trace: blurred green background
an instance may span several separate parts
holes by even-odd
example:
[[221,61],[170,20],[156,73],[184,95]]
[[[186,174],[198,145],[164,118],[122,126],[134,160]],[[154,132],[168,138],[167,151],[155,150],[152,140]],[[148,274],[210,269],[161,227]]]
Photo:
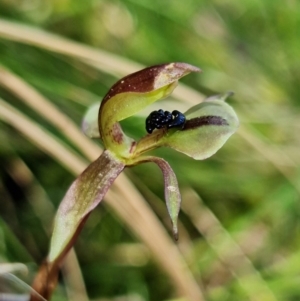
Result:
[[[137,70],[140,64],[146,66],[175,61],[187,62],[201,68],[203,73],[189,75],[180,81],[193,88],[193,94],[200,98],[228,91],[236,92],[228,101],[238,113],[241,125],[238,131],[215,156],[205,161],[196,161],[170,150],[162,149],[153,152],[169,161],[177,176],[183,197],[183,207],[180,216],[180,241],[176,244],[207,301],[229,300],[292,301],[300,300],[300,198],[300,135],[300,1],[269,1],[139,0],[110,1],[92,0],[0,0],[0,263],[24,263],[30,274],[25,274],[17,267],[15,273],[20,281],[16,284],[0,270],[0,292],[23,293],[28,291],[21,279],[29,283],[47,254],[54,211],[75,176],[63,162],[42,148],[49,148],[35,131],[23,123],[24,129],[32,133],[33,138],[29,138],[17,128],[18,114],[22,113],[32,122],[80,158],[86,158],[85,154],[38,111],[24,102],[24,98],[35,98],[26,87],[38,92],[80,127],[82,117],[88,106],[100,100],[113,83],[122,76]],[[156,263],[155,257],[144,244],[109,207],[101,204],[91,215],[75,246],[79,264],[75,274],[82,286],[83,300],[154,301],[176,298],[176,288],[162,267]],[[164,204],[162,176],[156,166],[146,164],[126,170],[126,174],[139,192],[143,195],[170,235],[170,224]],[[131,137],[145,136],[144,122],[146,114],[152,111],[152,106],[148,111],[125,122],[124,126]],[[53,300],[76,300],[72,296],[72,284],[66,271],[62,274]],[[185,99],[167,102],[171,109],[186,109],[198,100],[188,94]],[[60,40],[60,35],[68,40]]]

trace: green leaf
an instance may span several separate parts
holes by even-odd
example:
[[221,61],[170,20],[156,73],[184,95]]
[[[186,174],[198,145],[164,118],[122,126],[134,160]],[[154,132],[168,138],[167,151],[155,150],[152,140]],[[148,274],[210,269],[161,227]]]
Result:
[[53,234],[51,240],[50,249],[48,259],[49,262],[59,261],[66,253],[73,244],[80,230],[89,214],[100,202],[113,182],[124,168],[124,164],[115,158],[110,152],[105,150],[99,158],[89,165],[77,179],[73,183],[70,187],[60,205],[55,218]]
[[172,63],[149,67],[127,76],[118,81],[109,91],[104,98],[101,104],[98,117],[99,129],[104,145],[107,149],[111,150],[120,158],[130,158],[135,142],[124,134],[120,125],[118,122],[137,113],[152,103],[160,99],[167,97],[175,88],[179,79],[191,72],[201,71],[200,69],[185,63]]
[[161,158],[150,156],[145,157],[141,157],[136,159],[131,165],[135,165],[146,162],[152,162],[158,165],[161,170],[163,174],[165,191],[165,199],[169,215],[171,219],[173,231],[174,238],[178,241],[178,228],[177,224],[178,220],[178,216],[180,209],[181,200],[181,196],[178,185],[178,182],[175,174],[168,162]]

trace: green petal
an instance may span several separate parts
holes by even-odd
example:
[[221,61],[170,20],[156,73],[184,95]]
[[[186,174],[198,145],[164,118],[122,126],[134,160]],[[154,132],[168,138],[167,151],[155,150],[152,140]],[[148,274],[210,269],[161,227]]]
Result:
[[173,235],[176,240],[178,240],[178,228],[177,224],[178,220],[178,216],[180,209],[181,200],[181,196],[178,185],[177,179],[175,174],[168,162],[161,158],[150,156],[146,156],[148,157],[143,157],[137,158],[135,162],[132,163],[132,165],[135,165],[146,162],[151,162],[156,163],[161,170],[163,174],[165,191],[165,199],[167,207],[168,212],[171,219],[173,231]]
[[88,166],[83,172],[73,183],[70,187],[60,205],[54,221],[54,228],[50,246],[50,250],[48,258],[49,262],[59,261],[66,253],[72,245],[90,212],[96,207],[103,198],[110,186],[124,168],[124,164],[114,158],[109,151],[105,151],[99,158]]
[[130,157],[130,153],[135,142],[124,134],[120,125],[118,122],[137,113],[143,109],[148,105],[171,94],[176,86],[179,79],[191,72],[201,71],[199,69],[186,63],[172,63],[149,67],[129,75],[118,81],[109,91],[102,101],[98,118],[99,130],[104,144],[106,148],[112,150],[118,157],[125,158]]
[[97,102],[90,106],[84,115],[82,122],[81,129],[84,134],[90,138],[100,138],[100,135],[98,127],[98,115],[100,104],[100,102]]
[[226,94],[218,97],[210,98],[206,101],[195,106],[190,109],[185,113],[187,120],[183,130],[173,129],[167,132],[160,140],[158,144],[161,146],[165,146],[170,147],[191,157],[198,160],[206,159],[216,153],[224,144],[227,140],[237,129],[239,125],[238,117],[234,111],[224,100],[228,94]]

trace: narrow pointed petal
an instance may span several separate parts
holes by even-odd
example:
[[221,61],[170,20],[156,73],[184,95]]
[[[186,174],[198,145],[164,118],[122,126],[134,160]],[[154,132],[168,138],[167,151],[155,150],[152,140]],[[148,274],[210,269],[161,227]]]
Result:
[[178,221],[178,217],[180,209],[181,200],[181,196],[178,185],[178,182],[175,174],[168,162],[161,158],[150,156],[145,157],[141,157],[132,164],[134,165],[145,162],[151,162],[156,163],[161,170],[163,174],[164,181],[165,195],[165,199],[168,212],[171,219],[173,231],[174,240],[178,240],[178,227],[177,225]]

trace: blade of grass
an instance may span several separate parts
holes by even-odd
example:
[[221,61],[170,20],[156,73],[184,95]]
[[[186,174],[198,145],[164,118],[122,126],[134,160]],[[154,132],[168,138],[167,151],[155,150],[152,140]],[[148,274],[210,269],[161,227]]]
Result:
[[91,160],[95,160],[101,151],[91,140],[82,134],[75,123],[57,108],[47,99],[31,86],[22,79],[0,65],[0,85],[3,86],[19,98],[39,114],[52,124],[60,131],[86,156]]
[[[37,28],[30,26],[6,20],[0,18],[0,37],[22,43],[39,47],[51,51],[73,57],[82,61],[94,68],[96,68],[104,72],[117,76],[123,76],[144,68],[145,66],[113,54],[81,44]],[[179,83],[178,87],[173,93],[174,97],[183,101],[187,99],[193,99],[198,103],[202,101],[205,96],[181,83]]]
[[59,163],[67,169],[71,168],[71,172],[78,174],[78,173],[82,172],[87,164],[87,162],[81,158],[69,147],[50,133],[43,129],[24,115],[0,98],[0,118],[5,122],[9,124],[14,127],[29,139],[33,144],[37,146],[43,151],[52,157],[55,157]]
[[26,274],[24,273],[28,273],[28,270],[25,264],[19,263],[1,263],[0,266],[0,275],[2,274],[11,273],[20,272]]
[[[135,187],[138,187],[138,189],[147,200],[151,207],[160,218],[164,224],[166,228],[172,231],[172,228],[169,217],[166,210],[165,201],[157,196],[148,186],[147,184],[142,181],[139,177],[129,170],[127,173],[128,176]],[[193,243],[190,235],[188,231],[183,222],[179,219],[178,222],[178,226],[180,234],[180,238],[177,242],[177,244],[183,254],[188,256],[191,252]]]
[[48,197],[45,191],[26,164],[16,153],[12,147],[11,151],[14,155],[6,165],[5,169],[18,186],[22,188],[30,205],[31,205],[36,216],[41,222],[42,226],[46,234],[50,235],[50,230],[55,213],[55,209],[52,203]]
[[64,277],[68,299],[72,301],[89,301],[89,300],[84,282],[80,267],[75,250],[73,247],[67,255],[63,263],[61,270]]
[[[198,231],[202,234],[209,245],[240,285],[247,294],[250,300],[278,301],[275,295],[261,275],[253,265],[251,261],[232,237],[226,230],[211,210],[205,206],[199,196],[191,189],[189,189],[182,193],[185,200],[182,205],[183,212],[188,216]],[[248,277],[251,277],[251,285],[248,285],[247,281]],[[252,290],[254,286],[256,289]]]
[[[237,132],[240,136],[260,154],[265,160],[270,162],[294,187],[298,194],[300,194],[300,186],[297,179],[294,175],[297,171],[297,164],[279,148],[273,145],[269,142],[268,144],[263,137],[259,132],[255,131],[254,135],[254,129],[248,128],[241,126]],[[283,165],[279,162],[283,162],[281,161],[287,162],[287,165]]]
[[[155,214],[151,218],[148,218],[147,223],[145,223],[144,216],[139,213],[140,204],[136,204],[129,212],[128,207],[123,200],[123,195],[112,192],[113,197],[108,200],[111,206],[115,208],[121,205],[122,210],[120,210],[124,220],[126,220],[135,234],[140,237],[142,236],[144,241],[152,252],[159,252],[163,258],[169,257],[174,259],[171,261],[162,262],[158,257],[154,258],[158,261],[158,263],[165,266],[168,265],[167,271],[172,271],[172,278],[174,282],[178,284],[177,289],[180,295],[191,301],[197,300],[198,301],[205,300],[204,297],[200,291],[198,285],[195,281],[187,265],[182,259],[177,258],[178,248],[168,239],[168,248],[163,247],[161,239],[158,236],[153,242],[153,236],[149,234],[152,232],[155,236],[160,226],[157,222]],[[183,278],[185,278],[186,283],[182,283]],[[149,204],[143,203],[147,208]],[[180,271],[181,275],[178,273],[179,267]],[[135,196],[131,196],[135,200]],[[135,217],[133,219],[133,212]],[[188,292],[187,294],[186,288]]]

